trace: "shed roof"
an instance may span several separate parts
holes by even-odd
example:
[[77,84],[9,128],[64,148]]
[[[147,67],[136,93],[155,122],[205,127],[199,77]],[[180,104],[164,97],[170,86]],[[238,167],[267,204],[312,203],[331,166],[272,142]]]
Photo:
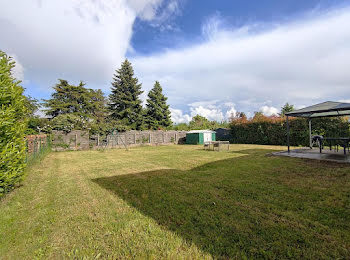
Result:
[[209,130],[192,130],[188,132],[186,133],[215,133],[215,131]]
[[350,115],[350,103],[344,103],[338,102],[328,101],[322,103],[307,107],[301,109],[286,113],[287,116],[297,117],[312,118],[326,117],[343,116]]

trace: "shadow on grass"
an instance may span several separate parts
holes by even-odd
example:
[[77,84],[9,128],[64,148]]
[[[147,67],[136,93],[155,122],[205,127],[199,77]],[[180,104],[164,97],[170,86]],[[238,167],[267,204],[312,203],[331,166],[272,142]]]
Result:
[[[298,220],[298,216],[287,217],[291,210],[297,211],[303,201],[286,188],[268,180],[266,176],[278,166],[270,161],[279,160],[274,158],[268,158],[264,155],[271,151],[250,149],[243,151],[237,151],[245,156],[208,163],[187,171],[172,169],[148,171],[135,174],[122,175],[92,179],[102,187],[113,192],[144,214],[151,217],[159,224],[181,236],[189,243],[194,243],[204,251],[209,253],[215,258],[243,258],[247,257],[262,258],[288,258],[293,257],[310,258],[320,256],[315,250],[325,242],[320,238],[314,238],[315,234],[314,230],[307,230]],[[305,206],[312,207],[312,203]]]

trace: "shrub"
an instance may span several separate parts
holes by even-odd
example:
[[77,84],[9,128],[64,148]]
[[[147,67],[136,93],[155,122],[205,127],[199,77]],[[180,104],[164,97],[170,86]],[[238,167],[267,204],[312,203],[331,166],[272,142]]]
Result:
[[23,175],[25,166],[25,140],[24,140],[27,123],[25,119],[26,111],[25,102],[25,98],[23,94],[23,88],[19,85],[21,81],[17,81],[12,75],[11,70],[14,68],[15,64],[5,53],[0,51],[0,122],[0,195],[12,189],[16,183],[20,181]]
[[[231,142],[236,143],[258,144],[267,145],[286,145],[287,139],[286,122],[285,118],[271,117],[265,117],[258,120],[254,119],[242,121],[243,120],[233,120],[231,123],[232,138]],[[319,118],[317,119],[312,119],[312,134],[333,137],[349,136],[349,123],[347,118]],[[309,142],[308,121],[303,118],[290,118],[290,145],[295,146],[308,146]]]

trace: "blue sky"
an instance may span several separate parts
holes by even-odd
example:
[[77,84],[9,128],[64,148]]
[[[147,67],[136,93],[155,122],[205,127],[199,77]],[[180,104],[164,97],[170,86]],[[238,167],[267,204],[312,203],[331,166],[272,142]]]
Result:
[[54,0],[50,1],[34,0],[0,0],[0,48],[14,57],[17,62],[15,75],[22,80],[27,94],[37,98],[49,98],[52,87],[60,77],[77,84],[81,79],[91,88],[100,88],[108,95],[113,73],[126,57],[131,61],[145,92],[143,99],[158,79],[168,97],[174,122],[188,122],[194,115],[199,114],[213,120],[224,120],[237,111],[243,111],[251,115],[256,111],[261,111],[268,115],[275,114],[286,101],[300,107],[328,100],[350,100],[350,74],[348,69],[350,65],[350,7],[349,1],[313,0],[304,1],[298,0],[215,1],[209,0]]
[[[232,29],[255,23],[284,23],[293,20],[302,19],[311,12],[326,10],[333,8],[345,6],[348,1],[321,0],[255,0],[251,1],[243,0],[223,0],[219,1],[207,0],[183,0],[178,2],[178,11],[170,17],[165,23],[158,26],[138,18],[136,20],[133,27],[134,32],[131,43],[134,48],[138,53],[147,54],[154,52],[158,52],[166,48],[182,47],[184,45],[189,45],[196,41],[202,41],[202,26],[210,17],[219,15],[225,22],[224,26]],[[167,0],[159,8],[160,13],[166,8]],[[169,25],[170,29],[166,29],[167,25]]]

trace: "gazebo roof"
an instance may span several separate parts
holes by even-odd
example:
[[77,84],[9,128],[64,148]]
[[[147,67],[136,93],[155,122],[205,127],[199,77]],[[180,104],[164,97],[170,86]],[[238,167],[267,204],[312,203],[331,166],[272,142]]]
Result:
[[307,107],[297,110],[292,111],[285,114],[287,116],[296,117],[313,118],[326,117],[343,116],[350,115],[350,103],[344,103],[338,102],[329,101]]

